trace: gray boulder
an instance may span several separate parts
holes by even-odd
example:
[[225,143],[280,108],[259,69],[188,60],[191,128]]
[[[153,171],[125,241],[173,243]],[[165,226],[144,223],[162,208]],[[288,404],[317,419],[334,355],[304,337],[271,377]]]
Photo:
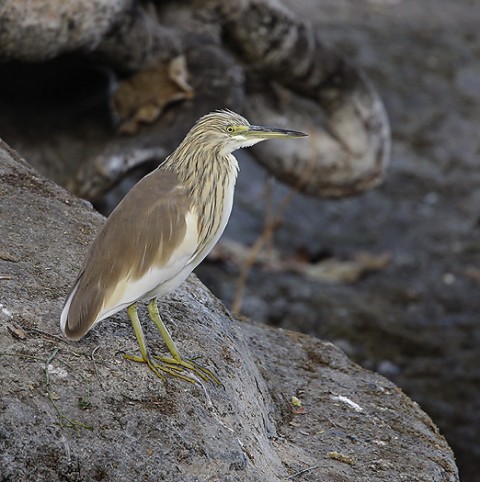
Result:
[[[160,303],[160,309],[183,355],[201,356],[203,364],[213,369],[223,381],[224,387],[156,379],[145,366],[123,360],[122,353],[136,353],[137,345],[125,312],[100,323],[82,342],[70,343],[61,336],[58,323],[62,303],[81,264],[84,253],[103,220],[97,212],[50,181],[42,178],[5,143],[0,142],[0,404],[0,479],[20,481],[57,480],[81,481],[92,480],[121,481],[143,480],[302,481],[457,481],[458,473],[452,451],[429,417],[390,381],[353,363],[335,346],[309,336],[232,319],[220,302],[193,276],[169,298]],[[162,351],[159,338],[150,325],[146,333],[154,351]]]

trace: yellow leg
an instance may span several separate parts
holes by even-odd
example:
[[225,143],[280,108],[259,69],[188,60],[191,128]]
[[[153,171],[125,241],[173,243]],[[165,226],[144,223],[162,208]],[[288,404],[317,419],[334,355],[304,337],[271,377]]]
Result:
[[156,298],[153,298],[148,305],[148,309],[150,316],[160,333],[172,356],[172,358],[166,357],[160,357],[154,356],[155,359],[159,360],[168,365],[171,369],[175,369],[175,367],[181,367],[193,371],[203,379],[208,382],[213,382],[221,386],[221,383],[217,377],[209,370],[197,364],[191,360],[183,360],[180,355],[176,346],[168,330],[161,319],[158,309]]
[[165,377],[159,372],[161,371],[180,378],[195,384],[195,380],[181,374],[177,372],[183,370],[179,367],[170,366],[172,367],[164,366],[153,360],[148,351],[145,338],[137,312],[137,304],[135,303],[128,307],[127,312],[133,326],[136,337],[139,345],[141,356],[139,357],[128,355],[124,355],[125,358],[132,361],[146,363],[149,367],[160,379],[165,380]]
[[157,300],[158,299],[154,298],[148,303],[148,309],[150,317],[155,324],[160,333],[172,356],[176,361],[180,362],[181,358],[177,348],[168,330],[161,319],[158,309]]

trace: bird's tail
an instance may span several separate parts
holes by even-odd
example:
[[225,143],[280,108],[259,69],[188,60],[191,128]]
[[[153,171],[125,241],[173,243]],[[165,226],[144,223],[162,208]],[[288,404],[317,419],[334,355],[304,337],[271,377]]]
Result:
[[98,320],[98,316],[102,307],[103,294],[102,290],[95,290],[91,287],[87,289],[82,282],[82,277],[80,276],[68,296],[61,314],[60,321],[60,326],[62,331],[66,337],[72,340],[79,340],[89,331]]

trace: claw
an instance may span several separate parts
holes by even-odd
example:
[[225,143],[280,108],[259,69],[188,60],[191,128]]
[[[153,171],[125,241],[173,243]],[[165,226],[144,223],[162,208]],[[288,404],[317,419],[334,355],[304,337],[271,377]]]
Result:
[[175,359],[176,358],[167,357],[153,356],[155,359],[160,361],[168,366],[172,369],[187,369],[195,373],[199,376],[206,382],[212,382],[220,386],[222,385],[219,379],[209,370],[196,363],[191,360]]
[[[140,356],[135,356],[127,354],[123,355],[125,359],[139,363],[146,363],[151,370],[155,373],[155,375],[164,381],[167,379],[159,372],[161,371],[168,374],[179,378],[189,382],[195,384],[195,380],[187,376],[183,375],[179,372],[184,370],[182,368],[171,366],[172,367],[162,365],[156,362],[149,357],[145,359]],[[161,359],[158,357],[154,357],[152,358]]]

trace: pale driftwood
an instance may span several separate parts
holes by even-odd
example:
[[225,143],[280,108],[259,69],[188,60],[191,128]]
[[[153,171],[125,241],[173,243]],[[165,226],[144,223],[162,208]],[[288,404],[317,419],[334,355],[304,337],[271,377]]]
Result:
[[[311,133],[311,145],[298,146],[290,142],[286,145],[267,146],[259,145],[254,148],[256,158],[278,178],[310,195],[322,197],[344,197],[360,193],[373,187],[383,179],[390,156],[390,132],[388,119],[381,100],[365,74],[332,48],[323,44],[319,32],[295,17],[277,1],[251,0],[242,2],[240,8],[225,8],[226,25],[225,32],[246,63],[252,66],[262,77],[261,86],[247,95],[245,112],[253,120],[267,124],[278,123],[282,126],[291,125]],[[283,89],[267,84],[273,81],[282,85]]]
[[[75,16],[63,6],[55,10],[52,6],[36,16],[37,10],[27,11],[26,20],[35,22],[35,29],[29,30],[14,7],[0,9],[0,24],[8,27],[0,31],[0,59],[46,60],[65,52],[82,52],[102,65],[112,79],[140,70],[154,59],[167,60],[181,54],[185,56],[195,98],[171,108],[169,117],[159,119],[152,127],[145,127],[129,142],[119,139],[112,122],[110,134],[93,141],[81,128],[65,133],[67,141],[58,143],[59,132],[54,133],[55,141],[34,139],[31,159],[41,164],[45,159],[38,159],[39,143],[49,143],[45,150],[54,150],[58,158],[67,160],[60,165],[71,172],[54,175],[59,181],[69,177],[71,186],[91,200],[102,194],[139,163],[144,162],[143,150],[153,146],[168,153],[199,116],[216,108],[230,108],[243,113],[252,123],[294,128],[311,133],[310,143],[263,144],[254,148],[255,157],[276,177],[307,194],[322,197],[345,197],[368,190],[383,179],[390,155],[390,137],[388,121],[381,101],[365,74],[321,40],[321,34],[292,14],[275,0],[243,0],[232,4],[220,0],[175,2],[163,2],[159,5],[149,4],[144,9],[139,3],[113,2],[109,10],[102,9],[102,0],[83,0]],[[89,146],[78,156],[71,148],[70,137],[87,140]],[[88,178],[88,185],[81,186],[82,172],[102,173],[97,179]],[[25,153],[29,153],[29,141],[22,138],[23,124],[17,134]],[[93,19],[101,24],[93,33],[85,27]],[[64,33],[69,19],[76,26],[69,34]],[[91,125],[98,129],[97,113],[92,113]],[[118,156],[131,156],[131,161],[118,163]],[[93,166],[81,167],[76,178],[73,172],[80,163]],[[177,131],[172,137],[171,130],[176,126]],[[116,82],[111,81],[111,93]],[[52,38],[51,24],[56,35]]]

